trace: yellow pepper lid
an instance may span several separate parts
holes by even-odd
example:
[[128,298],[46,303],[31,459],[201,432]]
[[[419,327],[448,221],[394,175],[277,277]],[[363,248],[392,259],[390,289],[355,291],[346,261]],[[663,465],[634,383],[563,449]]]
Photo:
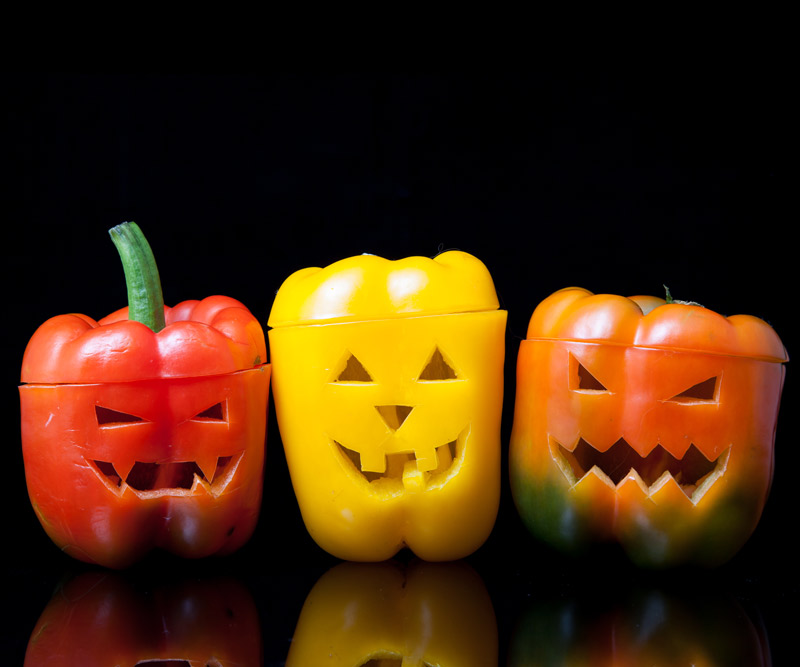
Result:
[[485,265],[475,257],[463,251],[447,251],[432,259],[416,256],[394,261],[367,254],[343,259],[324,268],[310,267],[295,272],[286,279],[276,295],[268,322],[272,328],[306,324],[343,322],[427,315],[496,310],[499,305],[491,275]]

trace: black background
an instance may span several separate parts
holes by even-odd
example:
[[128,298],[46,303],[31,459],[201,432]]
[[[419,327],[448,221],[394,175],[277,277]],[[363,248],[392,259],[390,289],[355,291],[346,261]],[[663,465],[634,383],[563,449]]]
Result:
[[[366,252],[393,259],[457,248],[479,256],[492,273],[501,303],[509,314],[506,342],[506,397],[503,420],[504,494],[496,529],[484,547],[468,559],[488,586],[498,619],[501,665],[520,610],[538,596],[612,597],[639,583],[694,593],[729,592],[766,625],[775,665],[793,648],[798,593],[791,536],[797,522],[793,371],[790,363],[778,428],[773,489],[760,525],[741,553],[716,571],[639,572],[614,550],[572,562],[528,538],[507,492],[505,456],[513,414],[516,352],[535,304],[559,288],[576,284],[596,292],[662,294],[666,283],[676,298],[693,300],[724,314],[749,313],[768,320],[793,352],[795,242],[787,228],[796,217],[788,206],[788,111],[781,71],[753,66],[694,65],[690,67],[580,72],[549,71],[430,74],[267,74],[220,72],[153,74],[75,74],[7,73],[0,75],[5,100],[0,111],[4,307],[2,387],[7,431],[3,486],[6,565],[3,607],[17,611],[2,629],[6,660],[21,662],[30,632],[59,579],[87,568],[62,555],[44,535],[27,501],[19,436],[18,372],[26,342],[41,323],[57,313],[80,312],[98,318],[126,304],[124,278],[107,229],[127,219],[139,222],[155,251],[167,304],[222,293],[243,301],[265,326],[275,292],[290,272]],[[186,564],[156,553],[135,571],[233,572],[250,586],[262,615],[266,664],[282,664],[304,597],[321,574],[336,563],[307,537],[294,499],[274,413],[270,412],[263,512],[256,534],[243,551],[229,558]]]

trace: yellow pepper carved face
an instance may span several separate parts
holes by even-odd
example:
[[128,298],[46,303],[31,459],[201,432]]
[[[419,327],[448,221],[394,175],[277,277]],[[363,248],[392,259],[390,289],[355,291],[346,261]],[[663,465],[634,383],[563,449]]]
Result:
[[[460,379],[436,346],[429,359],[419,364],[420,370],[411,377],[395,377],[397,368],[385,368],[386,377],[373,378],[356,356],[348,352],[346,364],[329,385],[323,400],[334,408],[327,424],[331,442],[352,468],[358,484],[362,477],[368,484],[368,492],[388,496],[404,491],[417,492],[444,484],[463,458],[464,444],[468,430],[461,421],[469,419],[467,415],[438,415],[442,401],[452,396],[458,401]],[[413,340],[397,341],[411,364],[425,348]],[[430,421],[447,421],[449,425],[438,432],[431,432]],[[378,388],[380,384],[391,388],[384,393]],[[354,409],[364,413],[356,420]],[[383,402],[383,397],[394,402]]]
[[[336,556],[351,560],[385,560],[405,545],[426,560],[449,560],[466,556],[480,546],[494,526],[499,496],[499,431],[502,400],[505,312],[499,310],[491,279],[483,264],[466,253],[448,252],[436,259],[414,258],[393,262],[372,256],[353,257],[323,269],[307,269],[290,276],[277,295],[270,320],[276,411],[293,483],[306,526],[318,544]],[[464,310],[447,312],[450,304]]]

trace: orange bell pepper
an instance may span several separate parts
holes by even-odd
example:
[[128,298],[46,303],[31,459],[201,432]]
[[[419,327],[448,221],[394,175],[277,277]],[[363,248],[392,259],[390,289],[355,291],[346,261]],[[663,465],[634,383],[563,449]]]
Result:
[[774,435],[788,356],[775,331],[761,319],[744,315],[725,317],[698,305],[654,298],[595,295],[583,289],[571,288],[554,293],[535,309],[518,356],[516,404],[510,450],[510,470],[513,495],[523,520],[535,536],[571,552],[598,541],[619,541],[634,561],[643,565],[664,566],[687,562],[716,565],[733,556],[754,530],[765,503],[772,478]]

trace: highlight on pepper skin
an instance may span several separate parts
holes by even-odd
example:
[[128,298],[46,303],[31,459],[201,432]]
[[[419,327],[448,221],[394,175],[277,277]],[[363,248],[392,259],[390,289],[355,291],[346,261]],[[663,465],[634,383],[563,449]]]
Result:
[[521,343],[517,365],[517,393],[509,456],[512,494],[523,521],[535,536],[565,551],[581,551],[596,542],[618,541],[633,561],[647,567],[664,567],[689,562],[713,567],[731,558],[745,542],[758,523],[772,481],[774,437],[787,356],[779,337],[762,319],[741,315],[727,318],[695,304],[667,303],[661,298],[594,295],[577,287],[558,291],[539,305],[530,320],[527,339]]

